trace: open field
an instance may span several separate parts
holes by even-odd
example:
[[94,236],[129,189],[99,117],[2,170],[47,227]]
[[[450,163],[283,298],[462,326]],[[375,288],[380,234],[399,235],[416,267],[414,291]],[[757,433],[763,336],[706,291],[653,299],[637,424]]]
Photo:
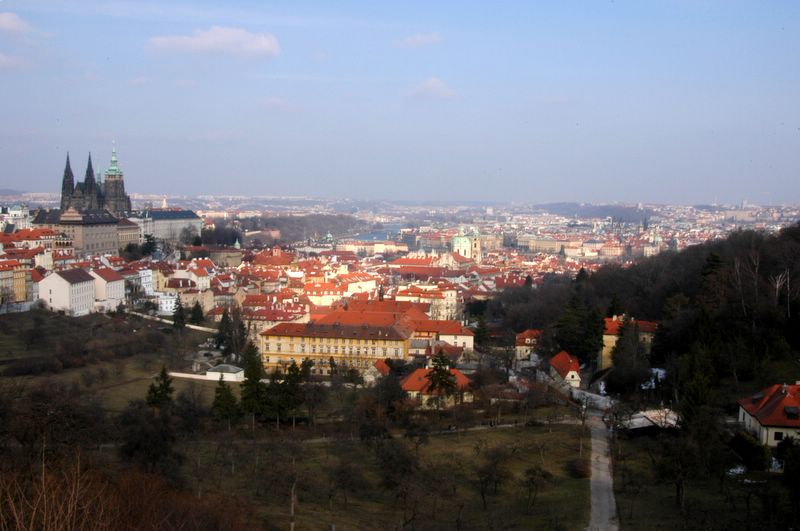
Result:
[[[265,528],[285,529],[289,524],[291,482],[296,479],[296,522],[299,529],[328,529],[332,523],[340,529],[392,529],[402,524],[418,529],[581,529],[587,525],[589,509],[589,480],[571,478],[566,463],[578,455],[580,427],[556,425],[548,427],[499,429],[433,436],[418,448],[417,466],[404,472],[396,484],[387,485],[382,478],[384,468],[393,466],[382,462],[375,444],[349,440],[304,442],[288,439],[234,442],[223,438],[217,443],[189,444],[184,449],[188,457],[183,469],[187,487],[199,492],[221,491],[249,499],[256,506]],[[509,458],[502,464],[496,495],[493,486],[489,489],[485,510],[480,496],[478,470],[496,448],[504,448]],[[541,464],[554,478],[541,488],[530,513],[526,515],[527,489],[521,482],[526,468]],[[349,485],[346,490],[337,486],[337,466],[346,462]],[[391,444],[398,442],[415,455],[413,443],[395,439]]]
[[[144,399],[147,388],[163,364],[171,368],[181,363],[183,356],[197,348],[210,334],[186,329],[180,334],[168,326],[128,315],[122,317],[94,314],[79,318],[72,318],[45,311],[34,311],[24,313],[0,316],[0,373],[4,379],[17,379],[27,386],[56,383],[79,387],[88,394],[97,398],[102,406],[111,412],[121,411],[131,399]],[[215,382],[176,380],[174,384],[176,395],[192,385],[201,392],[202,401],[209,406],[213,398]]]
[[686,481],[685,509],[682,513],[676,501],[676,489],[674,483],[659,477],[652,461],[658,458],[659,447],[656,440],[647,436],[628,439],[620,438],[612,446],[614,461],[614,486],[617,502],[619,521],[622,529],[643,530],[699,529],[708,530],[745,529],[773,529],[778,523],[768,523],[778,504],[788,503],[778,483],[781,476],[763,472],[754,472],[738,478],[727,477],[722,481],[713,478],[691,477]]

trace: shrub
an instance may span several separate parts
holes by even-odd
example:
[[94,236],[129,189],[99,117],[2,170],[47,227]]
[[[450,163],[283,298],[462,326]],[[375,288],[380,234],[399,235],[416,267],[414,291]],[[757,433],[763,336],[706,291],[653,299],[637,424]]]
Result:
[[769,467],[770,461],[770,451],[751,435],[743,432],[739,432],[730,440],[730,446],[738,455],[742,460],[743,464],[750,470],[765,470]]
[[567,463],[567,470],[571,477],[578,479],[582,479],[590,477],[591,473],[589,462],[586,458],[574,458]]

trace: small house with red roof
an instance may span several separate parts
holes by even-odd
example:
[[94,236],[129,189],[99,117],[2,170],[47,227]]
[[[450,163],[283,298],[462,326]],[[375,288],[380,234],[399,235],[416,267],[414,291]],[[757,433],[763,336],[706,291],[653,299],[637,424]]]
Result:
[[573,387],[579,387],[581,382],[580,371],[580,365],[577,358],[562,350],[550,359],[549,363],[550,369],[550,374],[556,381],[565,383]]
[[739,421],[747,431],[753,434],[763,445],[775,447],[783,440],[790,437],[800,441],[800,381],[792,385],[773,385],[751,396],[738,400],[739,408]]
[[529,359],[531,354],[536,348],[542,333],[542,329],[528,329],[517,334],[516,333],[515,346],[516,360],[522,360]]
[[[424,408],[429,407],[430,398],[442,396],[442,391],[436,389],[431,392],[429,374],[432,369],[426,368],[418,368],[404,378],[401,382],[401,387],[409,396],[413,400],[417,401],[420,407]],[[442,407],[453,407],[456,403],[473,402],[473,395],[470,390],[470,382],[469,378],[457,369],[451,367],[450,372],[455,380],[455,392],[452,396],[446,397],[442,402]]]

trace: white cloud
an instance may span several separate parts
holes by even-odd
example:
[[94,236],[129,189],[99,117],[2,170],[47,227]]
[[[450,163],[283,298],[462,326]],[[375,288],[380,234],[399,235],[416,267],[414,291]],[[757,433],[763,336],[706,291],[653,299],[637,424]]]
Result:
[[128,84],[136,86],[137,85],[144,85],[149,83],[151,79],[145,76],[139,76],[141,77],[136,77],[129,80]]
[[410,95],[413,97],[422,99],[426,98],[431,99],[445,99],[454,97],[457,95],[456,91],[451,88],[442,80],[436,77],[431,77],[412,88]]
[[0,15],[0,31],[4,31],[14,33],[26,33],[32,30],[31,26],[17,15],[15,13],[7,12],[2,12]]
[[418,48],[438,43],[442,41],[442,36],[437,32],[433,32],[431,33],[411,35],[398,42],[398,46],[402,48]]
[[13,56],[6,55],[0,52],[0,69],[5,68],[10,68],[20,66],[24,63],[18,58]]
[[253,33],[240,28],[213,26],[209,30],[196,32],[189,36],[171,36],[153,37],[148,42],[150,47],[163,50],[185,52],[208,53],[224,53],[236,55],[245,55],[271,57],[277,56],[280,52],[280,47],[275,36],[268,33]]

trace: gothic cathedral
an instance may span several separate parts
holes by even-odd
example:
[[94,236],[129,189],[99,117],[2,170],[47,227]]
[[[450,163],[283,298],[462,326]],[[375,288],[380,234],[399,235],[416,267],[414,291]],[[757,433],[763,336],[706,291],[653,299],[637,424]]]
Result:
[[123,172],[119,168],[116,149],[112,147],[112,154],[110,166],[105,172],[105,181],[100,181],[100,173],[95,177],[90,154],[84,180],[75,184],[68,154],[62,182],[61,202],[60,207],[62,213],[71,208],[81,211],[92,210],[107,210],[116,217],[123,217],[126,213],[131,211],[131,201],[124,188]]

